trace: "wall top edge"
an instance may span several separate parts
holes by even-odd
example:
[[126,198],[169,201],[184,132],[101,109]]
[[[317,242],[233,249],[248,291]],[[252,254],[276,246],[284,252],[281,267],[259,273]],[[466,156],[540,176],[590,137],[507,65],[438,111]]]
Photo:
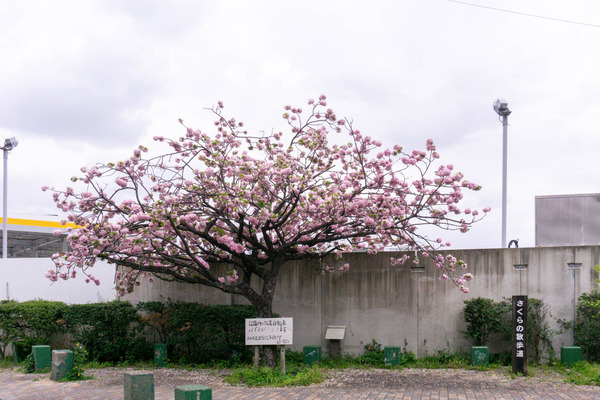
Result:
[[591,197],[596,197],[600,196],[600,193],[588,193],[586,194],[569,194],[549,195],[545,195],[535,196],[535,199],[544,199],[563,198],[570,198]]
[[[465,251],[469,252],[478,251],[509,251],[532,250],[555,249],[565,248],[566,249],[590,248],[591,249],[596,248],[600,248],[600,244],[596,245],[567,245],[545,246],[522,247],[514,248],[446,248],[448,249],[435,250],[435,252],[441,252],[445,253],[448,252]],[[395,254],[412,253],[414,254],[415,250],[390,250],[388,251],[379,252],[378,254]],[[354,254],[358,255],[363,254],[368,254],[361,250],[360,252],[346,252],[342,254]],[[418,253],[422,253],[424,251],[419,250]]]

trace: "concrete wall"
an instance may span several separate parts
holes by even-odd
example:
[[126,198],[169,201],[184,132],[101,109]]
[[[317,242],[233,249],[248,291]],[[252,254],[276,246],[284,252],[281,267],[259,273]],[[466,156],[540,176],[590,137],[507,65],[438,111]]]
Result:
[[82,304],[115,300],[116,296],[114,281],[115,268],[105,263],[99,263],[93,267],[93,275],[100,280],[101,284],[97,286],[93,283],[86,284],[84,275],[80,271],[77,278],[65,281],[61,280],[54,283],[45,278],[45,273],[54,267],[53,261],[49,258],[9,258],[0,260],[0,299],[10,299],[20,301],[25,301],[38,299],[60,301],[70,304]]
[[[342,344],[342,352],[362,353],[364,345],[375,339],[384,345],[401,345],[421,356],[440,350],[467,350],[469,345],[460,332],[465,326],[461,312],[466,298],[485,297],[500,301],[504,297],[521,294],[541,299],[551,307],[549,321],[552,328],[557,329],[556,319],[573,320],[575,301],[581,293],[588,292],[598,286],[594,266],[600,264],[600,246],[569,247],[466,250],[451,251],[453,255],[467,262],[474,279],[470,283],[471,293],[463,294],[452,283],[438,279],[438,270],[426,259],[421,261],[423,272],[415,272],[408,266],[390,266],[389,257],[400,253],[383,253],[373,256],[363,253],[346,254],[343,260],[351,265],[350,271],[319,274],[312,264],[291,263],[283,269],[276,291],[274,311],[283,317],[294,317],[294,348],[299,349],[306,345],[320,344],[325,350],[329,345],[324,339],[327,325],[346,325],[346,334]],[[156,281],[143,283],[128,299],[133,302],[167,299],[200,302],[210,304],[245,304],[246,300],[206,287]],[[573,344],[572,331],[554,337],[555,347]],[[580,268],[570,270],[567,263],[580,263]],[[515,269],[515,265],[527,265],[527,269]],[[334,267],[342,262],[333,262]]]
[[597,245],[600,241],[600,221],[597,217],[600,212],[600,194],[582,194],[539,196],[535,196],[535,246],[564,246]]

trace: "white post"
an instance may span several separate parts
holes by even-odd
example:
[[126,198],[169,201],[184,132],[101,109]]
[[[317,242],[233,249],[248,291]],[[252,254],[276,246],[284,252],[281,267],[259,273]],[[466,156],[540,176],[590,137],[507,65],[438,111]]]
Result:
[[7,172],[8,150],[5,148],[3,148],[3,237],[3,248],[2,246],[3,254],[3,258],[6,259],[7,257],[8,240],[7,233]]

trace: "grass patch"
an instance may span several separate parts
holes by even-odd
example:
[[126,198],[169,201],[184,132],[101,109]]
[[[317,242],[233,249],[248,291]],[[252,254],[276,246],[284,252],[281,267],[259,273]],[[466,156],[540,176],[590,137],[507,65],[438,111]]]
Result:
[[79,381],[84,380],[92,380],[95,378],[94,377],[86,375],[65,375],[58,381],[61,382]]
[[117,365],[116,363],[108,362],[89,361],[85,363],[85,368],[88,369],[98,369],[112,367],[116,367]]
[[0,369],[10,369],[14,367],[15,366],[14,362],[13,357],[0,357]]
[[[524,378],[539,378],[543,380],[547,378],[558,381],[569,383],[576,385],[583,385],[600,386],[600,364],[581,361],[570,367],[560,363],[538,364],[530,363],[528,366],[528,374]],[[524,377],[522,374],[513,374],[512,367],[508,367],[497,365],[489,366],[500,370],[504,370],[505,375],[511,379]]]
[[344,355],[337,357],[330,358],[330,357],[323,358],[318,365],[321,367],[333,369],[356,368],[368,368],[377,366],[379,365],[370,365],[359,362],[358,359],[359,357],[349,354],[344,354]]
[[266,367],[255,368],[253,367],[241,368],[233,370],[231,374],[226,378],[226,382],[234,385],[261,386],[273,387],[294,386],[306,386],[322,382],[324,377],[321,371],[318,367],[314,366],[311,368],[294,366],[289,368],[286,374],[282,375],[280,370]]
[[590,363],[586,361],[581,361],[576,363],[570,368],[565,369],[567,376],[566,381],[578,385],[589,385],[600,386],[600,365],[595,363]]

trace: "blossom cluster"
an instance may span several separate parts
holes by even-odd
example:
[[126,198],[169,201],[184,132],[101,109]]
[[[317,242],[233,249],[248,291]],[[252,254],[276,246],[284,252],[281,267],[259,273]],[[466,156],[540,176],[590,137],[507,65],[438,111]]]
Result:
[[[289,132],[250,134],[241,121],[223,116],[223,103],[212,109],[215,117],[214,132],[210,133],[185,127],[185,135],[177,139],[156,136],[154,140],[169,147],[159,157],[147,157],[147,147],[139,146],[128,160],[82,168],[81,175],[72,178],[73,183],[83,187],[79,192],[70,187],[60,191],[49,187],[58,208],[68,213],[67,221],[82,227],[67,233],[72,251],[52,257],[57,267],[46,275],[51,280],[74,278],[80,268],[91,282],[99,283],[89,270],[97,260],[104,260],[127,268],[118,270],[116,281],[121,294],[131,292],[142,278],[160,278],[208,285],[235,293],[250,294],[250,277],[256,276],[265,281],[277,276],[278,269],[287,261],[323,257],[331,253],[341,259],[344,252],[362,250],[373,253],[392,247],[407,247],[420,250],[431,256],[443,279],[452,279],[463,292],[471,274],[451,278],[458,267],[467,267],[461,261],[436,254],[437,249],[448,246],[449,242],[431,239],[421,233],[420,227],[433,225],[443,229],[465,232],[489,210],[462,209],[463,190],[480,190],[451,164],[438,164],[440,156],[433,141],[427,139],[424,150],[406,151],[398,145],[385,149],[380,142],[354,128],[350,121],[338,117],[327,105],[326,97],[322,95],[316,100],[309,100],[306,108],[286,106],[283,117],[289,126]],[[347,139],[331,144],[328,139],[331,132]],[[345,271],[351,267],[346,263],[332,270]]]

